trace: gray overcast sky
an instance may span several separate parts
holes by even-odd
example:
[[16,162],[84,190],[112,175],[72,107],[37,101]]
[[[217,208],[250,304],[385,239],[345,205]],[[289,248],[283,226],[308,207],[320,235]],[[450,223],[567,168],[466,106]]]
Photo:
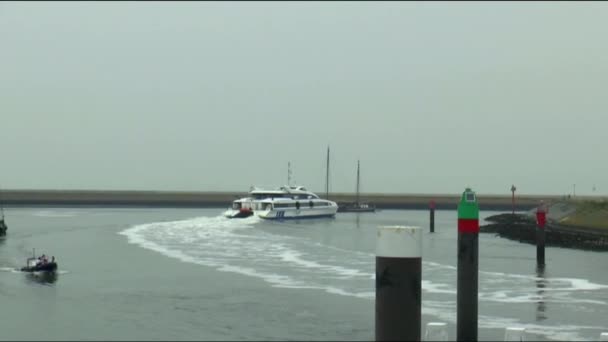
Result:
[[518,2],[457,3],[385,2],[1,2],[0,11],[0,184],[3,188],[246,191],[252,184],[278,186],[287,182],[287,162],[291,160],[294,180],[320,193],[324,188],[326,147],[331,146],[331,191],[354,192],[357,158],[361,158],[362,192],[459,193],[468,185],[479,193],[508,194],[512,183],[525,194],[567,194],[574,189],[579,194],[608,194],[608,159],[605,154],[608,122],[608,3]]

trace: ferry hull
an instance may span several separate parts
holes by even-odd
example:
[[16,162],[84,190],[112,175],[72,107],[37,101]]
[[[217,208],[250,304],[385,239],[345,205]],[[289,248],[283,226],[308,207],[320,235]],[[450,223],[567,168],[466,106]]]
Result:
[[337,211],[337,207],[327,207],[329,208],[310,210],[299,210],[293,209],[277,210],[277,209],[261,211],[256,214],[261,218],[271,220],[305,219],[322,218],[330,218],[335,216]]
[[335,217],[335,214],[325,214],[323,215],[300,216],[296,216],[276,217],[265,217],[259,216],[262,218],[268,220],[293,220],[310,219],[331,218]]

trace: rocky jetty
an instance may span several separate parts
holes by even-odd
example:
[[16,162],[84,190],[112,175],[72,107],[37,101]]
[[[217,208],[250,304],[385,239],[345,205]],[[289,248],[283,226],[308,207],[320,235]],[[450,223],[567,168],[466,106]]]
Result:
[[[550,220],[545,228],[546,232],[546,239],[545,246],[550,246],[598,251],[608,251],[608,230],[584,228],[571,226],[564,226]],[[492,216],[485,219],[487,223],[480,226],[480,233],[492,233],[505,238],[535,245],[536,243],[536,222],[534,217],[529,214],[516,214],[506,213]]]

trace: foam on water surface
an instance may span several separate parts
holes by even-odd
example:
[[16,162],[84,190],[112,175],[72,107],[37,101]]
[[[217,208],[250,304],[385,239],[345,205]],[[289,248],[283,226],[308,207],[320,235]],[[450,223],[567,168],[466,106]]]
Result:
[[76,212],[60,210],[42,210],[32,213],[33,217],[34,216],[49,218],[58,217],[74,217],[78,215]]
[[[261,220],[254,216],[243,219],[230,219],[219,217],[198,217],[185,220],[144,224],[131,227],[119,233],[127,237],[129,242],[184,262],[207,266],[223,272],[231,272],[263,280],[273,287],[296,289],[317,290],[332,294],[371,300],[375,299],[375,261],[374,254],[343,249],[297,237],[270,233],[255,227]],[[479,302],[514,304],[559,303],[571,305],[608,305],[606,300],[583,298],[577,293],[607,290],[607,285],[594,283],[586,279],[570,278],[556,278],[495,272],[479,271]],[[433,315],[447,322],[455,323],[456,293],[455,283],[457,268],[451,265],[423,261],[423,314]],[[527,331],[553,339],[582,340],[577,330],[599,328],[570,325],[543,326],[523,323],[516,319],[480,315],[479,328],[502,328],[515,325],[525,327]],[[437,297],[426,301],[425,296]]]

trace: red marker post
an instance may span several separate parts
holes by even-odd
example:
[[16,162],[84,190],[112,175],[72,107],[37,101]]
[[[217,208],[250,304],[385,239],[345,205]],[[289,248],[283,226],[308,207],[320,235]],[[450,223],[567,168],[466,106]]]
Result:
[[536,234],[537,256],[537,266],[542,267],[545,265],[545,232],[546,218],[547,208],[542,201],[537,210],[536,215],[537,227]]
[[515,195],[516,188],[513,184],[511,188],[512,196],[512,213],[514,216],[515,206],[515,198],[514,193]]

